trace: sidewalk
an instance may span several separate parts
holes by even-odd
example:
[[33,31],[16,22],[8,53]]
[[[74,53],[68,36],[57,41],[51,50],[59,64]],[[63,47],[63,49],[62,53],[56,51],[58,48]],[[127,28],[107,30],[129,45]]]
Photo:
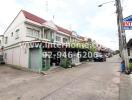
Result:
[[119,96],[120,99],[118,100],[132,100],[132,74],[130,78],[130,75],[121,74],[120,84],[119,89],[120,87],[120,95],[119,93],[120,97]]

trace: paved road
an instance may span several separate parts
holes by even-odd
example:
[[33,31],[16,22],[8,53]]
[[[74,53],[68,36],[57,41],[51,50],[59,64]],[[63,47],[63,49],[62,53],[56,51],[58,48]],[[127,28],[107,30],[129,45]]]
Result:
[[68,69],[64,69],[58,70],[45,76],[37,74],[27,72],[19,71],[21,70],[16,70],[6,67],[0,67],[0,100],[118,100],[119,98],[119,84],[120,80],[119,67],[119,59],[116,55],[112,58],[108,59],[108,61],[107,62],[99,63],[87,63],[80,66]]
[[121,80],[120,85],[120,100],[132,100],[132,79],[130,75],[122,74],[121,75],[120,82]]

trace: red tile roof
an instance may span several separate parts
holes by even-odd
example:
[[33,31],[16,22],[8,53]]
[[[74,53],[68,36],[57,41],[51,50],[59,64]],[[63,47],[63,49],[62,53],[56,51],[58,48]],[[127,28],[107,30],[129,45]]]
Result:
[[23,13],[25,17],[26,18],[35,22],[42,24],[47,21],[35,15],[28,12],[24,10],[22,10]]
[[[42,24],[48,21],[46,20],[45,20],[35,15],[28,12],[24,10],[22,10],[23,13],[25,17],[26,18],[32,21],[36,22],[40,24]],[[55,26],[57,27],[59,31],[66,33],[70,35],[72,34],[72,32],[68,30],[57,25]]]
[[66,33],[70,35],[72,34],[72,32],[68,30],[56,25],[56,27],[57,27],[59,31]]

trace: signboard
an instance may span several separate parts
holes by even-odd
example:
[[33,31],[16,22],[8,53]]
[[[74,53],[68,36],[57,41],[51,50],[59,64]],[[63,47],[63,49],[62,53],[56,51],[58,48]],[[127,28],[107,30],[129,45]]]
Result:
[[123,26],[123,29],[126,30],[132,30],[132,15],[129,16],[123,19],[123,24],[122,22]]

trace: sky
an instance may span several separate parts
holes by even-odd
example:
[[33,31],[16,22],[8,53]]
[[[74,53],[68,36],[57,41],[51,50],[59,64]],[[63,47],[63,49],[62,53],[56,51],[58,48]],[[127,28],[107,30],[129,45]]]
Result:
[[[0,34],[3,34],[6,29],[21,9],[26,10],[30,12],[47,20],[51,20],[58,25],[59,25],[70,30],[74,30],[75,31],[80,35],[86,37],[91,38],[97,42],[97,43],[101,44],[106,47],[110,48],[114,50],[118,49],[118,39],[116,15],[115,11],[116,11],[115,3],[113,2],[106,4],[101,7],[98,7],[98,5],[112,0],[0,0]],[[132,8],[131,3],[132,5],[132,0],[121,0],[123,8],[123,13],[124,17],[126,17],[132,14]],[[126,31],[127,42],[132,36],[131,31]]]

